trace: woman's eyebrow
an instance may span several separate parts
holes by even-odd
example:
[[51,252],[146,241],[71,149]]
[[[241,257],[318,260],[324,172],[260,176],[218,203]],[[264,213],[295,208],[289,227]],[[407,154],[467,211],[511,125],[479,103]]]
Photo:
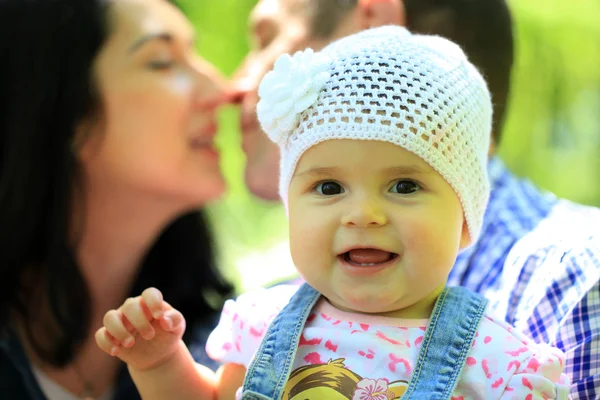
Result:
[[161,33],[156,33],[150,34],[143,36],[134,42],[132,46],[129,49],[129,53],[132,53],[136,51],[146,43],[155,40],[164,41],[168,43],[172,43],[174,39],[170,33],[163,32],[159,32]]

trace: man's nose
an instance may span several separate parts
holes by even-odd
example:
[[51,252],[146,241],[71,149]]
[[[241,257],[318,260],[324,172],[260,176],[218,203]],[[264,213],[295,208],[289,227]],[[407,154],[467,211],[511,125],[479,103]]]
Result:
[[251,51],[246,57],[235,73],[232,82],[232,86],[237,93],[243,97],[250,95],[256,97],[259,85],[265,74],[271,70],[275,62],[279,56],[285,53],[289,53],[293,47],[290,41],[283,38],[276,39],[267,47],[259,50]]
[[270,65],[265,65],[265,61],[262,61],[262,58],[253,54],[249,54],[235,73],[231,82],[231,89],[232,93],[239,102],[243,102],[247,96],[251,95],[256,96],[261,79],[267,73],[270,68]]
[[258,124],[256,114],[256,106],[259,100],[258,89],[260,83],[264,75],[270,70],[272,63],[266,55],[261,53],[257,54],[251,53],[246,58],[235,73],[231,81],[230,88],[230,98],[232,102],[240,105],[241,116],[240,118],[241,128],[243,132],[247,132],[254,131]]

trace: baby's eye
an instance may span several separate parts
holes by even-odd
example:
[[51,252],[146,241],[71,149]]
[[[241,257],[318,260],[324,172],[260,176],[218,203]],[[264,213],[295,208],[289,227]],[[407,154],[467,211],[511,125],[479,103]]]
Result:
[[421,189],[419,185],[415,182],[411,180],[399,180],[394,184],[390,190],[392,193],[405,194],[411,194]]
[[344,190],[340,184],[336,182],[332,181],[326,181],[318,183],[315,187],[315,190],[320,194],[327,196],[329,196],[343,193],[345,191]]

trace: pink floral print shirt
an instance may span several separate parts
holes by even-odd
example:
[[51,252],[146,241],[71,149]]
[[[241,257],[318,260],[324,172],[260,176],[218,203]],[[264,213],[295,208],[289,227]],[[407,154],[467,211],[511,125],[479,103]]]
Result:
[[[301,394],[301,398],[345,398],[359,400],[377,400],[400,399],[406,389],[416,361],[428,320],[389,318],[337,310],[323,296],[312,311],[303,330],[289,380],[284,393],[284,400]],[[569,399],[569,380],[563,372],[565,356],[561,351],[547,345],[535,343],[486,311],[478,330],[452,399],[519,399]],[[297,288],[296,286],[278,286],[248,293],[226,303],[220,322],[207,341],[207,353],[218,361],[249,365],[271,321],[287,303]]]

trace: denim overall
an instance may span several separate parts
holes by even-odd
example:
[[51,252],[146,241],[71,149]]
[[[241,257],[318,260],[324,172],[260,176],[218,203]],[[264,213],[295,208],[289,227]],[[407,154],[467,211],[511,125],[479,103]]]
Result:
[[[449,399],[457,383],[487,303],[485,299],[461,287],[445,288],[439,297],[430,318],[407,390],[401,399]],[[291,372],[300,337],[307,318],[321,295],[307,284],[303,284],[287,305],[272,322],[253,361],[249,366],[243,386],[242,400],[251,400],[280,399]]]

